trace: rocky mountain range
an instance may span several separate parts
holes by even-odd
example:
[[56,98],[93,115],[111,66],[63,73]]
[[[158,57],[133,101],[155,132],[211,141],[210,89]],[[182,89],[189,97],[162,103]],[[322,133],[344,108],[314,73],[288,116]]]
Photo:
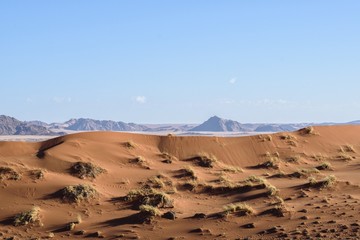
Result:
[[[49,124],[41,121],[21,121],[15,118],[3,115],[0,115],[0,135],[62,135],[69,132],[84,131],[121,131],[144,132],[179,132],[193,134],[204,132],[271,132],[292,131],[311,125],[335,125],[340,123],[300,123],[278,124],[274,124],[240,123],[236,121],[221,118],[217,116],[213,116],[200,125],[196,124],[149,124],[145,125],[132,123],[127,123],[119,121],[103,120],[97,120],[86,118],[71,119],[63,123],[53,123]],[[352,121],[344,124],[360,124],[360,121]]]

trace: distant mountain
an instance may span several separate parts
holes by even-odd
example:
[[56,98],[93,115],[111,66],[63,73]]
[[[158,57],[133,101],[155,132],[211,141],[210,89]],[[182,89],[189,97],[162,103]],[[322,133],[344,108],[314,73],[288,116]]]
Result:
[[55,133],[47,129],[46,127],[38,125],[33,124],[29,122],[23,122],[15,118],[3,115],[0,115],[0,135],[54,135]]
[[324,125],[355,124],[360,124],[360,120],[344,123],[334,123],[330,122],[326,123],[298,123],[280,124],[272,123],[268,124],[254,123],[245,123],[243,124],[236,121],[221,118],[217,116],[213,116],[203,123],[199,125],[193,124],[150,124],[144,125],[132,123],[127,123],[119,121],[103,120],[98,120],[86,118],[71,119],[62,123],[53,123],[49,124],[41,121],[21,121],[10,116],[0,115],[0,135],[61,135],[75,131],[121,131],[144,132],[162,133],[167,132],[176,132],[187,135],[200,134],[199,132],[209,132],[204,134],[211,134],[210,132],[233,132],[237,133],[248,132],[271,132],[294,131],[307,126]]
[[262,124],[253,130],[256,132],[275,132],[290,131],[294,131],[299,129],[305,127],[306,124]]
[[242,127],[241,123],[231,120],[224,119],[220,118],[217,116],[213,116],[206,121],[200,125],[189,130],[190,131],[203,131],[214,132],[242,132],[247,130]]
[[65,123],[65,129],[69,130],[78,131],[98,131],[96,130],[105,131],[143,131],[147,129],[147,127],[145,126],[132,123],[117,122],[109,120],[99,120],[80,118],[78,119],[72,119],[66,122]]

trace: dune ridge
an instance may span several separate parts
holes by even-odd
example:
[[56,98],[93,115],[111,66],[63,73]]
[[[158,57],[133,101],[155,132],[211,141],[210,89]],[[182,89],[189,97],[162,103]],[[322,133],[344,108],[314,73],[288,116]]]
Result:
[[31,143],[15,142],[0,142],[0,233],[3,238],[15,237],[15,239],[39,238],[94,239],[100,238],[113,239],[238,239],[249,237],[253,239],[264,239],[279,238],[288,239],[360,237],[359,213],[360,189],[360,180],[358,176],[360,143],[360,126],[344,126],[310,127],[293,132],[241,137],[164,136],[111,132],[87,132],[67,135],[40,142]]

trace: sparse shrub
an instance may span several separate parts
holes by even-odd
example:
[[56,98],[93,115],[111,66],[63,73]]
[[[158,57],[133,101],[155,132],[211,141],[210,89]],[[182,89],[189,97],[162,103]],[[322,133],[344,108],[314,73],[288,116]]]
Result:
[[98,194],[96,190],[92,187],[88,185],[86,185],[78,184],[80,185],[68,186],[61,190],[61,198],[65,201],[73,203],[76,202],[76,203],[84,201],[88,201],[97,197]]
[[191,160],[195,160],[197,164],[198,165],[202,167],[213,168],[215,163],[217,162],[217,158],[213,155],[205,154],[207,153],[201,153],[203,154],[199,154],[199,155],[192,158],[191,159]]
[[335,176],[331,175],[329,176],[328,176],[322,180],[317,180],[314,178],[310,178],[309,181],[309,186],[315,188],[321,189],[325,189],[331,187],[335,184],[337,180]]
[[183,185],[183,189],[184,188],[190,191],[194,191],[197,187],[198,186],[198,182],[194,180],[188,180],[190,181],[186,181]]
[[0,167],[0,180],[19,180],[21,179],[21,175],[13,169],[9,167]]
[[311,169],[300,169],[296,171],[295,172],[288,175],[290,177],[300,178],[303,177],[307,177],[313,174],[318,174],[320,173],[318,169],[314,168],[309,168]]
[[138,210],[141,205],[149,205],[154,207],[163,208],[172,208],[173,206],[173,200],[166,194],[162,192],[157,191],[150,188],[142,188],[144,189],[134,190],[130,191],[125,198],[126,201],[131,202],[134,208]]
[[321,170],[331,170],[332,168],[331,164],[328,162],[325,162],[321,163],[318,167],[317,165],[316,169]]
[[272,136],[271,135],[267,135],[262,137],[263,142],[271,142],[272,140]]
[[314,128],[310,126],[308,127],[303,128],[297,131],[299,132],[299,133],[303,135],[314,135],[316,134]]
[[282,171],[278,171],[278,172],[274,174],[271,176],[269,177],[274,178],[282,178],[287,177],[287,174],[286,173]]
[[266,183],[266,180],[260,177],[255,175],[253,175],[249,176],[247,179],[246,178],[244,182],[249,183],[257,183],[262,184]]
[[279,204],[275,206],[274,207],[264,211],[264,212],[260,213],[263,215],[264,214],[270,214],[277,217],[283,217],[286,215],[284,214],[288,212],[288,211],[285,206],[284,204]]
[[161,157],[166,160],[170,161],[170,163],[175,160],[177,160],[177,159],[176,157],[172,155],[167,152],[163,152],[160,154],[160,158]]
[[292,135],[288,134],[283,134],[278,137],[282,140],[296,140],[296,137]]
[[294,163],[298,163],[300,159],[300,157],[298,156],[290,156],[292,157],[287,157],[286,160],[287,162]]
[[132,149],[136,148],[136,144],[131,140],[129,141],[123,143],[123,144],[126,148],[131,149]]
[[76,176],[81,179],[91,178],[92,179],[96,178],[100,174],[105,172],[105,170],[89,162],[77,162],[72,166],[70,170],[72,174],[72,175]]
[[139,207],[140,213],[142,220],[147,222],[152,221],[152,219],[156,217],[161,216],[161,213],[158,208],[150,205],[142,205]]
[[254,211],[252,207],[245,203],[239,203],[235,204],[231,204],[224,206],[224,214],[225,216],[233,213],[240,216],[250,215],[254,213]]
[[290,140],[286,142],[291,146],[296,147],[298,146],[297,142],[294,141],[294,140]]
[[269,196],[274,196],[278,195],[279,191],[276,187],[269,183],[266,184],[267,194]]
[[314,154],[311,156],[314,160],[319,161],[321,161],[327,158],[325,156],[324,157],[322,153],[318,154]]
[[264,162],[257,165],[256,167],[259,168],[266,168],[279,169],[279,165],[278,160],[277,158],[272,158],[269,160]]
[[195,171],[190,167],[188,166],[184,168],[179,170],[180,175],[176,175],[181,178],[186,177],[194,180],[198,179],[197,178]]
[[141,156],[139,156],[135,157],[136,158],[130,160],[130,163],[136,164],[140,165],[140,166],[145,168],[150,169],[148,165],[148,163],[145,159],[145,158]]
[[30,171],[30,175],[33,179],[37,180],[44,179],[45,173],[45,171],[41,169],[34,169],[36,170],[32,170]]
[[224,172],[235,173],[241,173],[245,171],[241,168],[232,166],[225,166],[223,169]]
[[161,188],[165,187],[165,184],[163,180],[161,179],[163,178],[162,175],[158,175],[153,177],[152,177],[148,179],[147,184],[147,186],[154,188]]
[[282,199],[280,196],[276,195],[273,197],[273,201],[272,204],[275,205],[283,205],[284,203],[283,197]]
[[340,152],[345,153],[354,153],[356,152],[353,146],[349,144],[347,144],[345,145],[340,147]]
[[340,155],[336,156],[336,159],[344,161],[350,161],[356,158],[346,153],[341,153],[343,154],[338,154]]
[[31,210],[23,212],[20,213],[15,216],[13,222],[14,226],[22,226],[30,224],[41,224],[40,219],[39,212],[40,214],[40,208],[38,207],[33,207]]
[[230,179],[225,175],[221,175],[218,180],[215,181],[229,187],[233,186],[232,180],[231,182]]

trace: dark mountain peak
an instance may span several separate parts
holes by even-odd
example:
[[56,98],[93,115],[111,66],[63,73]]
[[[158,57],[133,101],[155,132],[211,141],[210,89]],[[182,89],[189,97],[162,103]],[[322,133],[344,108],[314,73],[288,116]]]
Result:
[[232,120],[224,119],[221,118],[217,116],[213,116],[206,121],[202,124],[196,127],[191,129],[190,131],[200,131],[219,132],[241,132],[245,130],[241,125],[240,123]]

